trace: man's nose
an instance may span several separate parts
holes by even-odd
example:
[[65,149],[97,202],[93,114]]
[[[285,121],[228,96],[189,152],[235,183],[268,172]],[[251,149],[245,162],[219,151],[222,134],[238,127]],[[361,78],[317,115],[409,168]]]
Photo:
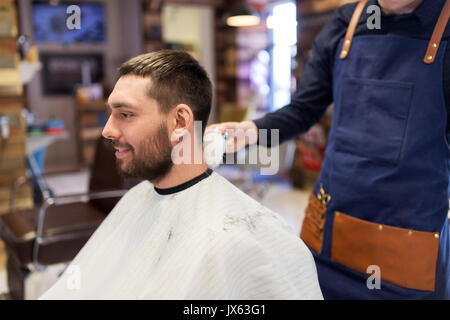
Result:
[[120,138],[120,131],[116,125],[115,124],[113,116],[111,115],[108,119],[108,120],[103,129],[102,134],[106,139],[117,140]]

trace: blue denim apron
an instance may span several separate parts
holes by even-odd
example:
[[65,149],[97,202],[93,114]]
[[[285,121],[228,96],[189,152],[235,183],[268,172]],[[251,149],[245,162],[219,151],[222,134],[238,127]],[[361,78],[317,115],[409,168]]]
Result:
[[[449,190],[449,147],[446,138],[446,122],[447,116],[442,79],[446,41],[442,41],[433,64],[425,64],[423,60],[429,41],[393,35],[355,36],[349,56],[343,60],[339,58],[343,43],[342,39],[336,54],[333,79],[334,111],[331,129],[323,168],[314,189],[316,196],[322,187],[331,197],[326,209],[322,248],[320,254],[313,251],[317,266],[320,284],[325,298],[332,299],[434,299],[450,298],[450,283],[448,219]],[[380,289],[369,289],[366,282],[370,275],[361,273],[331,260],[333,223],[336,210],[365,221],[396,227],[420,231],[439,233],[439,247],[436,267],[435,290],[431,291],[410,289],[381,280]]]

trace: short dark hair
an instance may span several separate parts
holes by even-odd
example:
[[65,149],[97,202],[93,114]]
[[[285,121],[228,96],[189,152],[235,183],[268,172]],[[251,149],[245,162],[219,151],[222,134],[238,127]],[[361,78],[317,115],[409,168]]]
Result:
[[182,103],[190,106],[194,115],[194,119],[202,121],[202,130],[205,129],[211,109],[212,99],[212,84],[207,73],[201,65],[189,53],[179,50],[160,50],[137,56],[127,61],[120,66],[119,70],[120,76],[131,74],[143,77],[150,77],[152,83],[149,88],[149,96],[157,101],[160,107],[161,112],[166,114],[175,106]]

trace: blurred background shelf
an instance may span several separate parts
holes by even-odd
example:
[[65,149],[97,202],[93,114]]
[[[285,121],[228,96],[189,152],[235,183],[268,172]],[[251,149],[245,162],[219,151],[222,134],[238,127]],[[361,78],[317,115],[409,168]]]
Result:
[[95,150],[95,146],[96,142],[101,135],[103,128],[106,123],[108,112],[106,105],[106,100],[95,100],[97,101],[92,101],[75,104],[76,117],[77,121],[76,125],[78,134],[77,138],[79,165],[80,168],[85,168],[90,167],[93,161]]
[[[27,172],[26,151],[26,124],[23,116],[22,111],[26,106],[27,100],[24,95],[23,84],[21,80],[20,67],[20,57],[17,45],[17,38],[19,31],[17,2],[12,0],[2,0],[0,3],[0,116],[7,120],[7,134],[0,136],[0,214],[4,213],[10,210],[10,201],[11,187],[12,183],[22,176],[26,176]],[[16,208],[24,209],[31,208],[33,204],[32,189],[28,186],[24,186],[18,190],[16,201]]]

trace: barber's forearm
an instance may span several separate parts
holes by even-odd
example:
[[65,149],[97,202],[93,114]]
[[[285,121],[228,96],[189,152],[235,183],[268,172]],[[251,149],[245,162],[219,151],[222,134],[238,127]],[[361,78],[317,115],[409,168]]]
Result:
[[[302,105],[298,106],[291,104],[280,109],[261,118],[254,120],[260,134],[258,138],[258,144],[270,147],[272,144],[271,138],[274,133],[272,129],[278,129],[279,141],[280,144],[305,132],[312,126],[320,120],[326,110],[328,103],[324,106],[308,106]],[[265,133],[259,129],[267,129],[267,139],[261,139],[261,133]]]

